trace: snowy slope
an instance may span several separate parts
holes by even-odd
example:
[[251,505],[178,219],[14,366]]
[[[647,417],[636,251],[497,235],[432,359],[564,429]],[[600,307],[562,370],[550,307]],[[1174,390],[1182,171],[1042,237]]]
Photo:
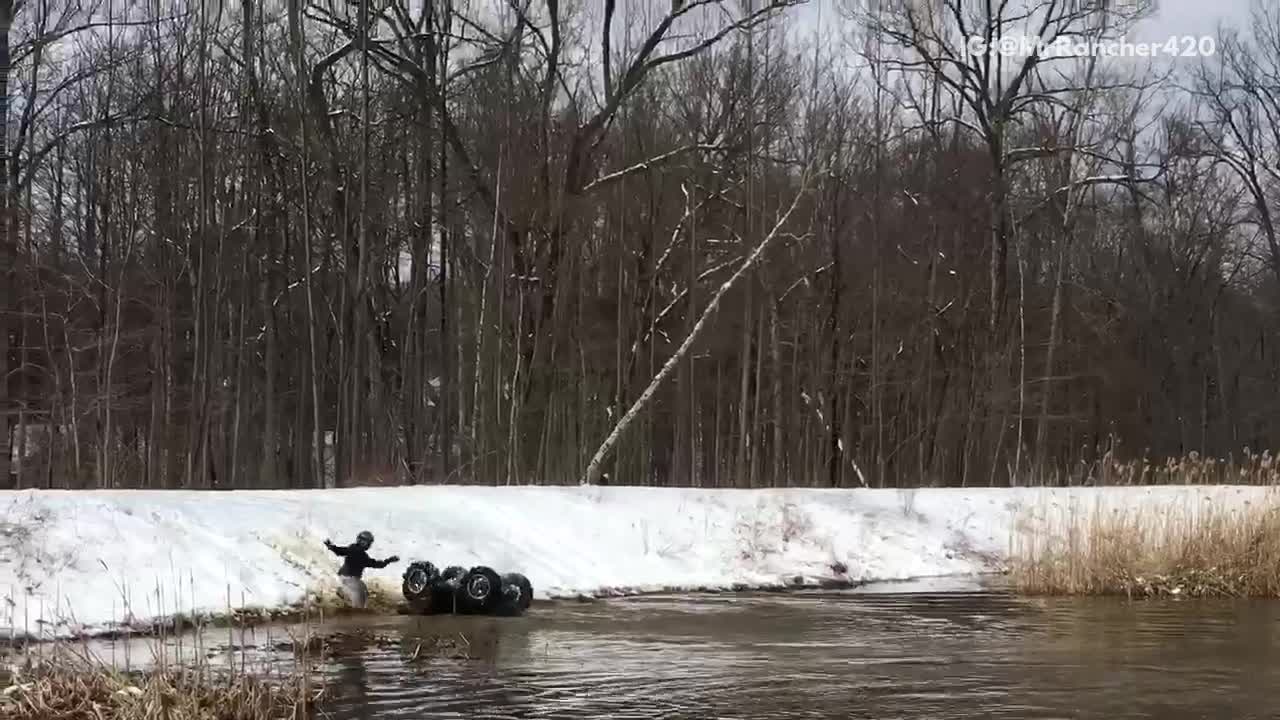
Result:
[[326,537],[345,544],[366,527],[377,536],[372,556],[400,555],[402,563],[366,573],[368,580],[396,588],[406,561],[423,557],[443,566],[484,564],[529,575],[541,598],[685,588],[771,585],[803,579],[896,580],[929,576],[961,576],[997,570],[1018,522],[1061,514],[1074,505],[1089,510],[1099,501],[1125,508],[1145,503],[1245,502],[1269,491],[1257,487],[951,490],[731,490],[436,486],[315,491],[163,492],[0,492],[0,633],[46,635],[105,630],[182,612],[224,612],[230,607],[279,607],[298,602],[308,590],[331,591],[338,562],[321,544]]

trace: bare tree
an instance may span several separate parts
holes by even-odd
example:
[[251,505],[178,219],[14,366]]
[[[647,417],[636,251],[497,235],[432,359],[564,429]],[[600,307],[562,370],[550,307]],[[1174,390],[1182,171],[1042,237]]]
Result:
[[5,1],[10,41],[0,238],[2,463],[18,456],[21,486],[292,487],[399,482],[592,482],[716,486],[904,485],[1113,479],[1115,459],[1228,453],[1275,444],[1277,261],[1271,222],[1275,179],[1273,10],[1195,72],[1193,103],[1155,105],[1181,89],[1165,76],[1126,77],[1099,59],[973,53],[968,40],[1031,36],[1096,42],[1123,34],[1135,5],[1075,0],[892,0],[820,28],[850,42],[836,52],[792,21],[798,2],[571,3],[540,0],[485,6],[441,0],[138,3]]
[[580,484],[595,484],[599,481],[602,469],[602,462],[637,416],[646,406],[663,381],[671,374],[696,342],[709,321],[715,314],[722,299],[738,280],[754,268],[770,245],[780,234],[803,199],[808,188],[813,172],[811,168],[806,168],[800,182],[800,190],[791,204],[781,215],[773,227],[746,256],[733,274],[725,281],[711,298],[698,319],[680,345],[659,372],[622,417],[596,452],[587,468]]
[[1235,173],[1248,193],[1255,211],[1254,219],[1264,238],[1270,269],[1280,283],[1280,237],[1277,232],[1272,196],[1280,175],[1276,160],[1280,150],[1280,99],[1273,90],[1280,84],[1280,9],[1267,3],[1255,3],[1251,18],[1251,37],[1230,30],[1221,38],[1219,52],[1202,62],[1193,78],[1193,92],[1205,110],[1205,116],[1196,120],[1208,153]]
[[[1070,53],[1050,54],[1044,50],[1063,42],[1118,40],[1131,23],[1146,12],[1146,3],[1115,4],[1107,0],[1032,0],[995,3],[972,0],[894,0],[868,18],[872,28],[905,51],[907,56],[891,62],[905,72],[927,71],[952,90],[964,104],[967,114],[948,119],[971,130],[982,140],[990,160],[990,265],[989,326],[993,331],[1001,318],[1007,284],[1009,213],[1009,173],[1013,165],[1035,155],[1037,151],[1009,146],[1010,133],[1020,117],[1037,105],[1052,103],[1075,90],[1075,81],[1046,67],[1062,62],[1078,62]],[[1038,72],[1055,80],[1032,86],[1032,75]],[[1014,53],[1005,52],[1001,44],[1013,40]]]

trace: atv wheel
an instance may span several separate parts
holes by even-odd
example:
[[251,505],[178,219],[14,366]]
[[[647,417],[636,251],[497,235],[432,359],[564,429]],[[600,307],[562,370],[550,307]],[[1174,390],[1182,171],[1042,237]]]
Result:
[[413,562],[403,575],[402,592],[405,599],[411,603],[417,603],[429,600],[433,583],[439,578],[439,572],[433,564],[427,561]]
[[532,601],[533,589],[530,582],[526,576],[520,573],[513,572],[505,574],[502,578],[505,587],[513,589],[518,592],[515,598],[514,603],[518,610],[522,612],[528,609]]
[[485,566],[475,566],[462,579],[459,590],[460,602],[469,612],[480,613],[488,613],[494,611],[503,599],[502,582],[501,576],[492,569]]
[[460,566],[447,566],[440,575],[440,579],[447,582],[453,582],[455,583],[461,580],[467,573],[466,569]]

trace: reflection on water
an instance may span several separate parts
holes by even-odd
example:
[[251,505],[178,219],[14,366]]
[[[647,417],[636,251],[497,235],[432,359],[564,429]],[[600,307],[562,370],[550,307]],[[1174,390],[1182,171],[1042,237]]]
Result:
[[[1095,718],[1275,718],[1274,689],[1280,682],[1280,665],[1274,664],[1280,605],[1265,603],[1128,603],[1111,600],[1025,600],[997,594],[886,595],[812,595],[649,598],[543,608],[526,618],[504,619],[492,663],[439,662],[407,671],[400,649],[370,649],[339,661],[336,671],[345,684],[362,678],[361,690],[334,708],[340,718],[460,717],[479,718]],[[415,627],[429,629],[431,620],[417,620]]]
[[[528,617],[493,619],[388,617],[359,628],[368,642],[351,644],[332,665],[337,718],[769,718],[1017,718],[1219,718],[1237,720],[1278,717],[1274,688],[1280,687],[1280,602],[1145,602],[1023,599],[996,593],[898,594],[798,594],[639,598],[595,603],[536,606]],[[436,633],[491,639],[473,661],[437,660],[406,662],[418,637]]]

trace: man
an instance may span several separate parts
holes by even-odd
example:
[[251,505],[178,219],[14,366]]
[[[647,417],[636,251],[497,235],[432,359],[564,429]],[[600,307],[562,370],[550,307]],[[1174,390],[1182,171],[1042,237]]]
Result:
[[344,558],[344,562],[338,572],[340,583],[339,593],[353,608],[364,609],[368,599],[368,590],[362,579],[363,571],[368,568],[384,568],[399,560],[398,556],[392,556],[380,561],[372,559],[367,553],[374,541],[373,535],[368,531],[361,531],[358,535],[355,543],[345,547],[335,546],[328,538],[324,542],[326,547],[336,555]]

